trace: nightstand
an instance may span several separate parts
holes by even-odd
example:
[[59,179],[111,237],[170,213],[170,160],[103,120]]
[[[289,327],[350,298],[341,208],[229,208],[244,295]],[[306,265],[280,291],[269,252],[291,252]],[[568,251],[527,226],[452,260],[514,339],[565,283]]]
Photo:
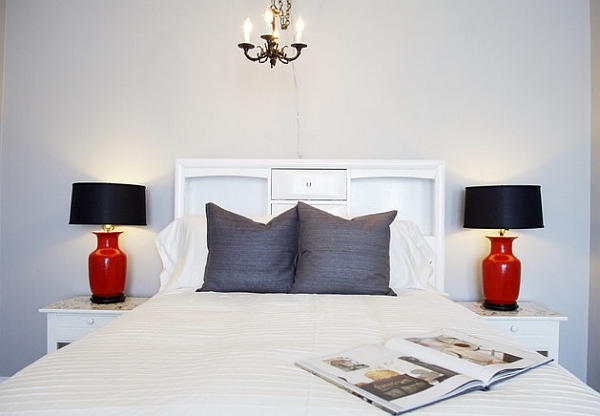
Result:
[[504,330],[523,343],[534,349],[541,354],[558,361],[559,351],[559,326],[561,321],[565,321],[569,318],[561,314],[541,306],[533,302],[519,302],[519,308],[515,311],[495,311],[483,308],[480,302],[457,302]]
[[108,304],[98,304],[90,302],[90,295],[86,296],[78,296],[54,303],[40,309],[39,311],[47,314],[47,352],[51,352],[72,342],[92,331],[106,324],[122,314],[136,307],[148,299],[143,297],[129,297],[123,302]]

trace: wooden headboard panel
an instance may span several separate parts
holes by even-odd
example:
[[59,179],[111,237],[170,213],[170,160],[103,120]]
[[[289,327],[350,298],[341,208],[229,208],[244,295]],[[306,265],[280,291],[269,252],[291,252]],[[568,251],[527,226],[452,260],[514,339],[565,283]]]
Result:
[[357,216],[394,209],[398,211],[397,219],[411,220],[417,224],[435,252],[435,271],[431,284],[440,291],[444,291],[444,215],[445,165],[443,161],[429,160],[315,160],[293,159],[176,159],[174,212],[175,218],[191,215],[204,215],[206,202],[213,202],[229,210],[245,216],[276,214],[303,201],[341,216]]

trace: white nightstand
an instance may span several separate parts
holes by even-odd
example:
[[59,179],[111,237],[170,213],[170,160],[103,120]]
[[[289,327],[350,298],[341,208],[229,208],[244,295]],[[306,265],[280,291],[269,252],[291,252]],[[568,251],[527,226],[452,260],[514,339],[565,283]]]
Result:
[[91,302],[89,296],[78,296],[57,302],[40,309],[39,311],[47,314],[47,351],[50,352],[62,347],[74,341],[92,331],[104,325],[125,312],[131,310],[147,300],[149,298],[137,297],[127,297],[124,302],[108,304],[96,304]]
[[533,302],[518,302],[519,306],[518,310],[509,312],[488,310],[482,307],[480,302],[457,302],[462,305],[498,326],[525,344],[542,354],[558,361],[559,351],[559,326],[561,321],[565,321],[569,318],[561,314],[541,306]]

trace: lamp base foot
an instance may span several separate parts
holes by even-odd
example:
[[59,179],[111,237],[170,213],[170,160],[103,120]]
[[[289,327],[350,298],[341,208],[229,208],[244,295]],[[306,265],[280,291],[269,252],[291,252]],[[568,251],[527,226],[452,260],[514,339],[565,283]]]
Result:
[[107,304],[123,302],[126,298],[125,294],[121,294],[117,296],[108,297],[104,297],[100,296],[92,295],[90,299],[93,303],[102,304]]
[[501,311],[513,311],[517,310],[519,306],[516,302],[512,304],[497,304],[491,303],[486,300],[485,300],[482,305],[485,309]]

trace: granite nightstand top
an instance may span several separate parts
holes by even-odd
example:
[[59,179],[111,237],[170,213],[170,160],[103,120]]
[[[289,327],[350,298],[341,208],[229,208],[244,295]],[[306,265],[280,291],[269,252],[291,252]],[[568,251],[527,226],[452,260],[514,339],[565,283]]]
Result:
[[130,311],[150,298],[144,297],[128,297],[122,302],[107,304],[99,304],[91,302],[89,294],[85,296],[78,296],[53,303],[40,309],[40,312],[45,312],[60,311],[60,312],[88,310],[93,311],[104,311],[108,313],[113,312],[117,313],[123,311]]
[[522,302],[518,301],[519,307],[516,311],[499,311],[487,309],[482,306],[482,302],[456,302],[481,316],[486,317],[511,318],[531,318],[531,317],[552,319],[567,320],[567,317],[559,313],[544,307],[534,302]]

